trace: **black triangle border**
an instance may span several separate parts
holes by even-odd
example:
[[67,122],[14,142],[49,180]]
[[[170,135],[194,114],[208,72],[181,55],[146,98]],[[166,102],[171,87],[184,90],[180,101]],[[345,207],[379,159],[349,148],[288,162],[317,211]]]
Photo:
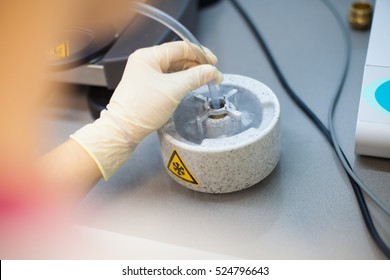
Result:
[[[198,186],[199,186],[199,184],[197,180],[195,179],[189,170],[184,163],[176,150],[173,150],[173,151],[168,162],[167,167],[168,170],[177,177],[185,181],[195,185]],[[175,155],[177,156],[180,162],[193,181],[190,181],[186,179],[181,177],[172,171],[171,172],[170,168],[169,168]]]

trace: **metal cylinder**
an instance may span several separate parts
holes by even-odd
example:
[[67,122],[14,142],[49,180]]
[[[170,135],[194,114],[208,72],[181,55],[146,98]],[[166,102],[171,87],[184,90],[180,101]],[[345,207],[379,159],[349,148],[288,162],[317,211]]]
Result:
[[352,28],[359,30],[367,30],[371,25],[373,14],[373,10],[372,5],[368,2],[359,1],[351,4],[350,11],[349,10],[348,20]]

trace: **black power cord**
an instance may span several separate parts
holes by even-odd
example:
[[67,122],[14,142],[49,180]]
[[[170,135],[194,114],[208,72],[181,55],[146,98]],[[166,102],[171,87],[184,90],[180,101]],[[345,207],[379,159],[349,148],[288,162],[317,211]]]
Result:
[[[302,100],[292,89],[277,64],[264,38],[253,22],[250,17],[237,0],[230,0],[233,6],[234,6],[245,22],[258,43],[261,47],[264,53],[279,81],[289,96],[296,104],[316,126],[324,136],[330,145],[336,150],[337,147],[342,156],[346,160],[344,153],[338,145],[332,138],[331,132],[327,128],[316,115]],[[354,192],[362,215],[367,228],[373,240],[386,257],[390,259],[390,250],[379,234],[374,224],[361,189],[355,180],[347,173],[350,182]],[[349,37],[345,34],[343,26],[334,9],[325,0],[324,3],[335,17],[343,32],[347,51],[347,56],[345,68],[335,99],[334,106],[335,106],[344,85],[349,64],[350,46]],[[347,161],[346,161],[350,169],[351,167]],[[331,108],[332,113],[335,108]]]

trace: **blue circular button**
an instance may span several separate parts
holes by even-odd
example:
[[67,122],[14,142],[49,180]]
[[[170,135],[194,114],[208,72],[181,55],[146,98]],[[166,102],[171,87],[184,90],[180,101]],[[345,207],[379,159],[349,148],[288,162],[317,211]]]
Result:
[[375,94],[375,98],[379,105],[387,111],[390,112],[390,80],[383,83],[376,89]]

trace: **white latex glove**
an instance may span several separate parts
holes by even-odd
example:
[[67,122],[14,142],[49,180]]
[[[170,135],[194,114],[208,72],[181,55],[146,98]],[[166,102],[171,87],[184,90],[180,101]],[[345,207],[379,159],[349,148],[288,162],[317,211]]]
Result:
[[[98,166],[104,179],[108,179],[113,173],[125,163],[136,146],[146,135],[159,128],[166,123],[184,96],[193,90],[213,80],[220,84],[223,79],[222,75],[213,65],[200,65],[192,48],[186,43],[181,41],[168,43],[158,46],[138,50],[129,57],[122,79],[115,91],[108,105],[106,110],[102,111],[100,118],[93,123],[85,126],[72,135],[70,137],[79,143],[91,156]],[[218,59],[210,51],[205,48],[211,63],[216,64]]]

